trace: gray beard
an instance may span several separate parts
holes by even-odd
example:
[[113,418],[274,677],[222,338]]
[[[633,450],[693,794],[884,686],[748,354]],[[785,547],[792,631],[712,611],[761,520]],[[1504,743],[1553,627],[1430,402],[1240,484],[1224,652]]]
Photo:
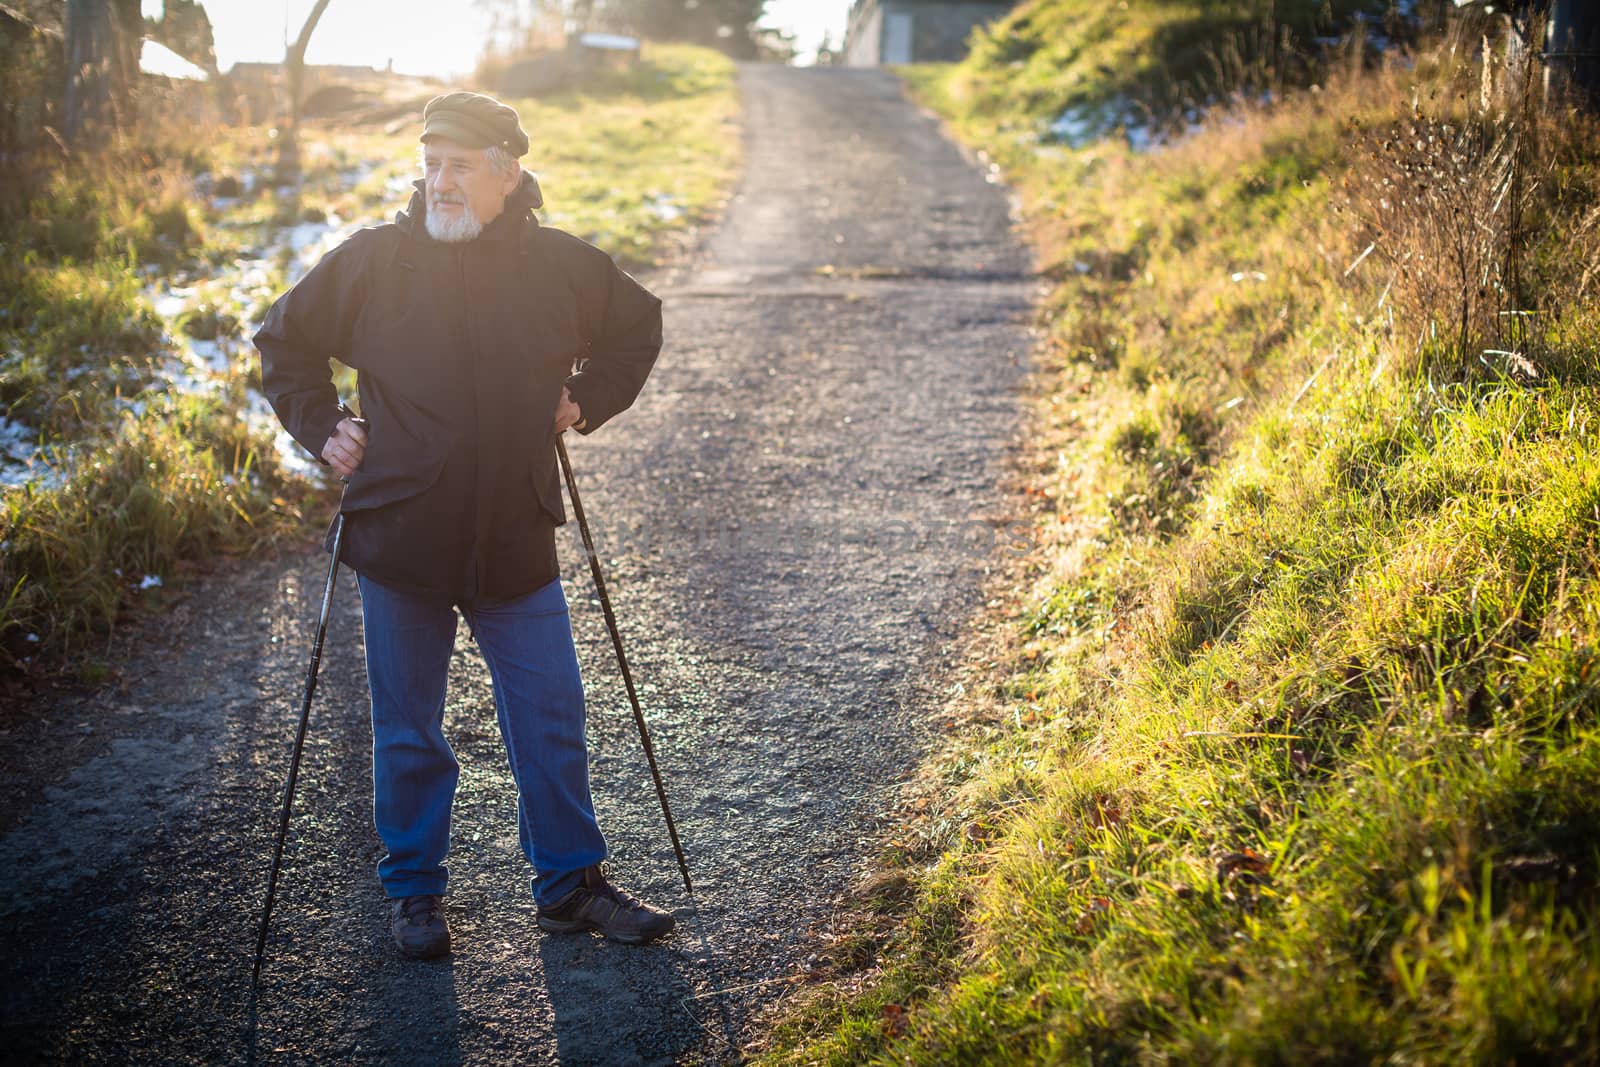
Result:
[[425,222],[427,232],[434,240],[445,243],[458,243],[473,240],[482,232],[483,226],[469,206],[463,204],[461,215],[452,219],[442,217],[431,211],[426,213]]

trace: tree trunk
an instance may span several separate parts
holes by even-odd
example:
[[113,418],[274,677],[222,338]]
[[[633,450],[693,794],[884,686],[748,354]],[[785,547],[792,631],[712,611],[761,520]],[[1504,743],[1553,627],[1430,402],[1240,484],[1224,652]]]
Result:
[[66,73],[63,131],[69,144],[80,145],[91,131],[104,128],[112,117],[113,69],[117,53],[111,9],[108,0],[67,0],[65,29]]
[[304,75],[304,58],[311,36],[331,0],[317,0],[294,43],[289,48],[284,62],[288,100],[288,126],[280,132],[276,179],[279,184],[289,184],[298,179],[299,171],[298,132]]
[[139,0],[67,0],[65,41],[66,75],[63,128],[67,142],[77,145],[117,125],[129,107],[138,74],[143,25]]

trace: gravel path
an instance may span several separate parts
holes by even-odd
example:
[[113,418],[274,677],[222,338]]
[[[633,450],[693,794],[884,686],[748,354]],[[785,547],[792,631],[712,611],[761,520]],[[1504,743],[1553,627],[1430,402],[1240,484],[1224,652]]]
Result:
[[0,737],[7,779],[0,793],[4,997],[0,1039],[8,1061],[69,1062],[655,1063],[732,1060],[755,1015],[809,951],[805,933],[859,868],[876,816],[925,748],[921,709],[946,647],[975,607],[1006,503],[997,487],[1015,429],[1034,287],[1027,256],[1010,234],[1007,198],[878,72],[745,68],[746,175],[727,216],[689,264],[651,282],[666,300],[668,348],[634,411],[571,447],[697,886],[699,913],[689,913],[581,554],[563,542],[567,586],[589,690],[594,789],[619,882],[683,913],[679,935],[648,949],[538,934],[515,833],[514,797],[494,719],[487,675],[461,628],[446,723],[463,768],[455,816],[450,912],[457,953],[444,964],[402,962],[392,953],[373,868],[381,851],[370,823],[370,746],[354,582],[344,576],[324,662],[253,1039],[247,1026],[248,974],[280,787],[326,563],[312,551],[212,575],[198,593],[147,628],[123,686],[67,701]]

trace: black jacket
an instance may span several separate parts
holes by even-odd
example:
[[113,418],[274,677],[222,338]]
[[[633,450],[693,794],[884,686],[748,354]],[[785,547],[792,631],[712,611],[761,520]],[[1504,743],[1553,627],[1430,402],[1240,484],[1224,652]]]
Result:
[[563,383],[580,407],[588,434],[633,403],[662,345],[660,301],[586,241],[538,223],[539,190],[529,173],[499,215],[470,243],[436,243],[425,232],[422,183],[393,223],[359,231],[325,257],[272,306],[254,340],[261,354],[264,392],[287,430],[316,457],[345,414],[331,382],[330,358],[357,370],[360,412],[371,423],[363,463],[344,492],[345,562],[367,577],[407,590],[460,602],[503,600],[530,592],[557,577],[553,528],[563,522],[552,422]]

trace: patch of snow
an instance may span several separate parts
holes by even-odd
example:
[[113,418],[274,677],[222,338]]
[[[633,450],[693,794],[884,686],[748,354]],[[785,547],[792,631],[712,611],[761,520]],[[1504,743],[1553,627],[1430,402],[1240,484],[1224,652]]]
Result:
[[684,216],[684,210],[674,202],[673,198],[665,194],[658,194],[648,198],[647,205],[657,216],[660,220],[670,222]]
[[139,583],[139,589],[144,590],[162,587],[163,581],[160,576],[154,575],[145,575]]
[[297,256],[306,249],[321,241],[327,233],[328,227],[326,223],[310,222],[300,222],[287,231],[282,242]]
[[231,360],[222,343],[215,340],[191,340],[190,347],[192,354],[203,362],[207,369],[218,375],[226,374],[231,368]]
[[348,168],[340,173],[339,180],[347,188],[355,186],[369,177],[379,168],[377,162],[366,159],[353,168]]
[[334,249],[359,227],[355,226],[346,227],[338,215],[329,212],[324,223],[302,222],[288,230],[280,244],[288,250],[295,265],[302,270],[308,270],[328,252]]
[[297,476],[313,480],[320,481],[325,478],[324,467],[309,456],[308,452],[285,430],[280,429],[274,440],[275,449],[284,468]]
[[1156,146],[1162,139],[1152,132],[1148,126],[1141,124],[1128,124],[1125,129],[1125,135],[1129,145],[1134,151],[1147,151]]
[[1085,105],[1075,105],[1066,109],[1051,123],[1049,128],[1052,135],[1056,140],[1066,142],[1071,148],[1080,148],[1100,136],[1100,117],[1093,107]]
[[70,448],[47,447],[38,450],[21,466],[0,459],[0,487],[12,489],[28,486],[45,492],[59,488],[66,482],[73,456]]
[[195,287],[174,285],[161,289],[151,301],[152,307],[159,316],[169,319],[175,318],[190,306],[197,292]]
[[238,176],[242,187],[247,193],[253,195],[272,184],[272,176],[269,168],[248,166],[241,169]]
[[[330,213],[323,222],[308,221],[264,233],[259,256],[240,256],[205,280],[205,289],[181,271],[165,276],[151,264],[141,268],[146,280],[145,295],[154,311],[166,323],[165,357],[154,369],[150,387],[141,392],[117,398],[118,409],[143,417],[163,394],[216,394],[225,389],[239,359],[250,350],[248,339],[261,325],[250,317],[279,296],[278,263],[286,252],[290,260],[287,282],[291,282],[354,232],[338,215]],[[325,469],[282,429],[263,395],[250,389],[243,414],[255,432],[271,439],[285,470],[320,483],[326,479]],[[213,340],[191,339],[176,327],[178,319],[205,299],[240,322],[237,332]],[[32,458],[29,466],[19,469],[5,462],[4,439],[0,436],[0,484],[39,483],[46,475],[58,482],[64,477],[54,463]],[[360,181],[376,171],[376,163],[364,163],[344,173],[347,184]],[[269,179],[247,168],[240,175],[240,181],[251,186]],[[411,179],[397,176],[390,184],[409,191]],[[658,211],[677,210],[663,195]],[[28,458],[35,455],[30,436],[25,447]]]
[[1147,151],[1166,143],[1167,137],[1152,128],[1146,111],[1125,94],[1117,94],[1105,102],[1075,104],[1065,109],[1048,127],[1051,139],[1076,149],[1105,138],[1120,130],[1131,148],[1136,151]]
[[586,32],[579,36],[578,42],[582,47],[604,50],[631,52],[639,52],[641,42],[636,37],[618,34],[595,32]]
[[149,38],[142,40],[138,67],[142,73],[178,80],[205,81],[209,79],[207,71],[164,45]]
[[32,458],[36,449],[35,436],[28,426],[0,414],[0,454],[13,462],[25,462]]
[[28,427],[0,414],[0,485],[10,487],[19,486],[36,480],[42,470],[42,465],[37,462],[37,445],[34,433]]

